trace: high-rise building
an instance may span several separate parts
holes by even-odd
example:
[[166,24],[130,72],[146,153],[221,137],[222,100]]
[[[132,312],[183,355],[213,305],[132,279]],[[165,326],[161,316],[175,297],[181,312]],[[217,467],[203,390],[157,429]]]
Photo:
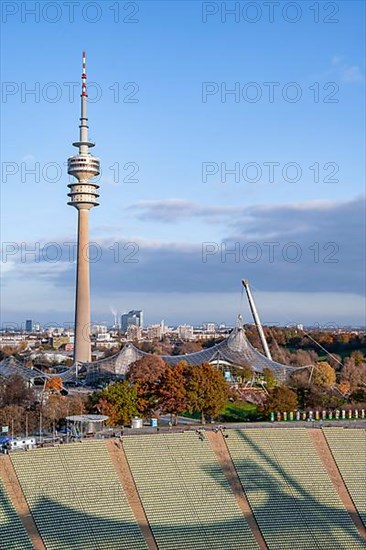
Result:
[[134,340],[140,340],[142,337],[142,328],[137,325],[129,325],[126,332],[126,336],[127,340],[133,341]]
[[99,186],[89,180],[100,174],[100,160],[89,153],[89,148],[93,147],[94,143],[90,142],[88,136],[86,69],[86,55],[83,51],[82,66],[81,109],[79,141],[72,144],[79,149],[78,154],[68,159],[68,174],[75,177],[77,181],[68,185],[70,191],[68,195],[70,199],[68,204],[76,208],[78,213],[77,258],[75,315],[75,333],[74,362],[87,362],[91,360],[90,323],[90,281],[88,245],[89,247],[88,226],[89,210],[98,204],[97,200],[99,196],[97,191]]
[[194,338],[193,327],[194,326],[186,325],[179,325],[177,329],[178,333],[178,337],[182,339],[183,340],[191,340]]
[[159,324],[151,325],[147,327],[147,335],[148,339],[162,339],[163,335],[165,334],[165,330],[164,321],[160,321],[162,322]]
[[25,327],[25,331],[28,332],[32,332],[33,330],[33,321],[31,320],[26,320]]
[[215,333],[216,327],[215,323],[209,322],[203,324],[203,330],[208,333]]
[[142,330],[143,326],[143,311],[141,310],[132,310],[127,313],[121,315],[121,331],[123,332],[127,332],[128,327],[131,326],[137,326],[141,328]]

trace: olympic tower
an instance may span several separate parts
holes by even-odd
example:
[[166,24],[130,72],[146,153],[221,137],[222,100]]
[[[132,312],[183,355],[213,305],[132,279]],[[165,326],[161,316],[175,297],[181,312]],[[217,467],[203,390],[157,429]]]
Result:
[[75,319],[74,362],[89,362],[91,358],[90,325],[90,283],[88,226],[89,210],[98,204],[98,185],[89,180],[100,174],[100,160],[89,153],[89,149],[96,144],[89,141],[88,134],[86,68],[86,55],[83,51],[82,60],[82,75],[80,128],[79,141],[73,143],[79,150],[78,154],[68,159],[68,174],[75,177],[77,181],[68,185],[71,191],[67,194],[70,198],[68,204],[76,208],[78,212],[77,262],[76,285]]

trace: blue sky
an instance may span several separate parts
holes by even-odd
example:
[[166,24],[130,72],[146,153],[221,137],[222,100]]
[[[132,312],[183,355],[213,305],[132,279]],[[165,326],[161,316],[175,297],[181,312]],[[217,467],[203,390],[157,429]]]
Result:
[[[93,152],[102,159],[101,206],[90,214],[90,239],[98,244],[100,259],[91,266],[93,320],[111,320],[111,307],[120,311],[143,308],[148,323],[165,319],[168,323],[213,321],[233,322],[241,307],[247,321],[251,318],[241,298],[240,278],[251,280],[264,321],[280,323],[364,323],[364,173],[364,2],[297,2],[293,8],[286,1],[275,7],[272,23],[265,3],[231,2],[106,2],[77,2],[72,23],[68,7],[62,2],[46,3],[2,2],[2,20],[2,224],[2,322],[22,322],[25,318],[62,323],[73,318],[75,266],[64,244],[75,240],[76,210],[66,206],[68,177],[64,163],[75,151],[71,144],[78,136],[79,88],[67,83],[79,82],[82,50],[86,50],[90,96],[89,113],[90,134],[97,144]],[[56,242],[62,252],[59,261],[48,261],[43,247]],[[236,5],[240,11],[234,15],[224,14]],[[134,250],[136,262],[129,262],[128,253]],[[39,6],[35,16],[25,10]],[[33,248],[37,254],[23,254]],[[318,16],[310,6],[318,6]],[[36,168],[37,174],[25,173]]]

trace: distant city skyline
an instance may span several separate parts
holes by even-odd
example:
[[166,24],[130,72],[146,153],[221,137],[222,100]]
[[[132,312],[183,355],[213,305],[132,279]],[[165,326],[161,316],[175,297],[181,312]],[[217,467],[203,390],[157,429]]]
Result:
[[[187,327],[196,330],[208,333],[213,333],[217,331],[230,330],[237,326],[239,322],[231,323],[221,323],[213,321],[210,323],[203,322],[199,323],[175,323],[166,324],[163,322],[146,324],[141,333],[147,334],[155,332],[151,329],[163,328],[162,334],[166,331],[174,330]],[[5,332],[46,332],[52,330],[56,332],[61,332],[74,333],[74,326],[65,324],[51,323],[42,324],[32,320],[32,327],[27,326],[28,320],[17,325],[12,324],[2,326],[0,331]],[[322,325],[317,324],[313,325],[293,324],[284,325],[269,323],[263,326],[274,326],[280,328],[294,328],[301,331],[305,329],[309,329],[329,331],[345,330],[350,329],[364,330],[366,325],[336,325],[332,323],[326,323]],[[91,322],[91,328],[93,333],[104,333],[108,331],[112,333],[117,332],[124,332],[112,323],[104,320]],[[255,326],[255,321],[247,319],[243,326],[250,325]],[[133,327],[137,325],[129,325]]]
[[[236,315],[244,310],[244,322],[251,318],[241,299],[240,279],[250,279],[263,323],[365,325],[365,252],[364,169],[365,151],[364,2],[337,1],[338,13],[331,17],[320,2],[318,15],[303,2],[300,20],[292,22],[279,9],[271,23],[263,3],[261,19],[254,23],[221,13],[205,15],[202,2],[170,2],[137,2],[137,14],[115,13],[108,2],[100,3],[101,18],[91,23],[92,14],[75,8],[73,23],[64,4],[60,3],[61,18],[51,23],[51,9],[37,18],[20,12],[6,15],[3,24],[2,65],[3,87],[2,122],[8,138],[2,140],[2,250],[1,325],[33,318],[40,322],[73,323],[75,272],[74,244],[76,240],[74,213],[66,207],[65,188],[69,181],[65,164],[79,114],[79,68],[81,50],[88,51],[88,79],[95,83],[88,107],[91,120],[91,138],[97,137],[97,151],[103,162],[100,184],[101,206],[93,212],[89,238],[94,244],[91,266],[92,320],[104,319],[111,307],[145,310],[147,323],[185,324],[215,320],[235,324]],[[24,50],[32,63],[24,62]]]

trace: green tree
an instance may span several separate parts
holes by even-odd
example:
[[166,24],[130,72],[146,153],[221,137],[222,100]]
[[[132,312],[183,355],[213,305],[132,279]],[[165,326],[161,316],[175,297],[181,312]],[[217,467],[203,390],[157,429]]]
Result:
[[187,401],[188,410],[191,412],[200,412],[202,421],[205,422],[205,417],[208,416],[212,417],[216,416],[225,405],[228,398],[228,386],[221,371],[206,362],[199,366],[187,366],[185,370]]
[[271,389],[272,388],[276,385],[277,381],[274,374],[273,370],[267,367],[263,369],[263,378],[266,385],[267,389]]
[[98,400],[96,407],[102,414],[106,414],[110,417],[108,423],[111,425],[122,425],[129,424],[133,416],[134,416],[138,413],[137,406],[137,393],[136,388],[127,381],[123,381],[113,383],[99,393]]
[[160,378],[160,382],[158,388],[158,397],[160,409],[162,413],[168,413],[175,417],[175,424],[177,424],[177,415],[185,411],[187,407],[187,394],[185,386],[185,371],[187,367],[186,362],[181,362],[174,366],[167,366]]

